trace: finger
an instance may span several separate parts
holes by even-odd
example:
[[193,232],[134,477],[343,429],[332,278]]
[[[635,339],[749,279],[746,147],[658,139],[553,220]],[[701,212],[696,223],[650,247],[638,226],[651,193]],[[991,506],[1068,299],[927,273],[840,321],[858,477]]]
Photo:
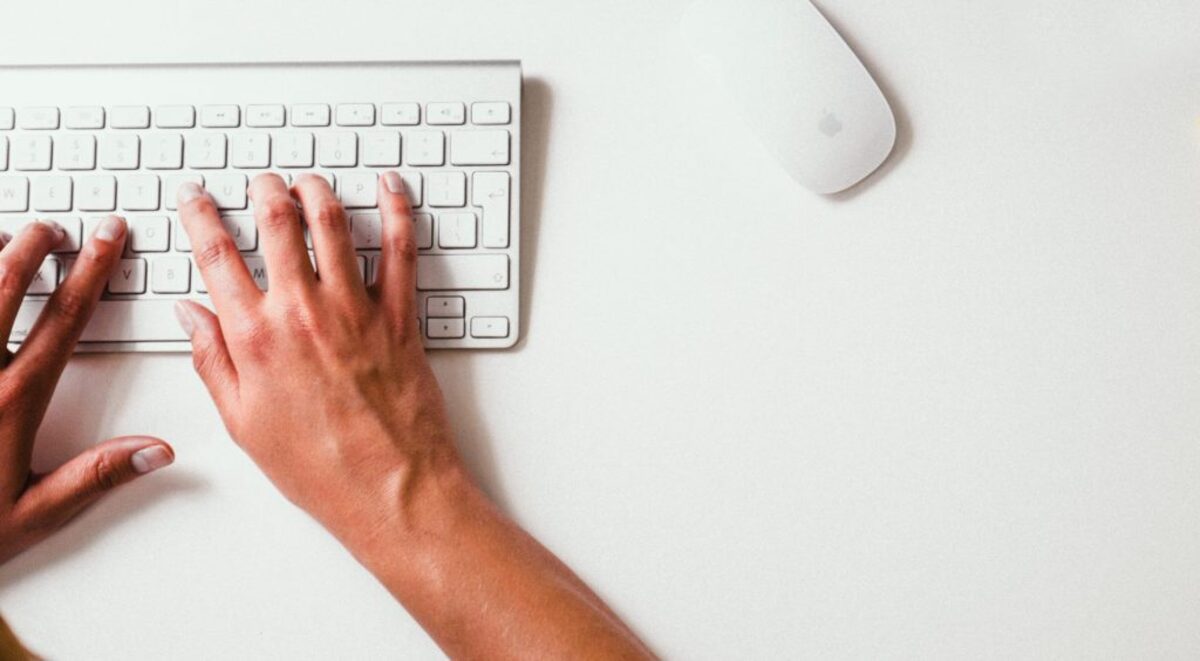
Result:
[[342,205],[334,196],[329,184],[322,177],[308,174],[299,176],[293,186],[293,190],[300,201],[312,240],[320,282],[345,291],[365,291],[356,256],[353,250],[347,219]]
[[282,179],[277,174],[269,173],[256,176],[249,187],[249,195],[253,203],[255,220],[258,227],[263,252],[272,291],[286,291],[314,286],[316,279],[309,259],[296,203]]
[[174,452],[166,442],[152,437],[131,436],[111,439],[90,448],[35,482],[16,502],[15,515],[26,529],[41,531],[47,534],[59,528],[85,508],[116,487],[174,462]]
[[378,206],[381,217],[381,252],[371,293],[397,321],[414,319],[417,315],[415,283],[416,279],[417,249],[410,202],[402,178],[395,172],[386,172],[380,179],[378,194]]
[[233,240],[222,224],[215,202],[203,189],[190,181],[179,186],[178,208],[180,219],[188,235],[193,251],[193,258],[219,314],[233,318],[242,318],[262,300],[263,294],[256,286]]
[[55,223],[39,220],[24,226],[10,242],[0,252],[0,340],[7,342],[26,291],[49,252],[65,238],[65,231]]
[[[66,278],[52,295],[40,316],[10,365],[10,369],[19,373],[26,370],[33,379],[25,381],[48,393],[53,389],[83,330],[91,316],[113,270],[120,259],[127,233],[126,221],[116,216],[110,216],[102,222],[84,246]],[[35,401],[48,401],[49,397],[35,397]]]
[[180,325],[191,340],[194,369],[201,378],[222,415],[233,410],[239,388],[237,372],[229,353],[218,319],[211,311],[192,301],[178,301],[175,309]]

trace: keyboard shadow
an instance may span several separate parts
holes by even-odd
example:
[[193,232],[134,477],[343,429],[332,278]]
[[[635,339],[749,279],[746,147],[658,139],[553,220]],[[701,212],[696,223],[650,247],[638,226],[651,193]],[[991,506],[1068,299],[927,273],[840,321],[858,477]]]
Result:
[[553,103],[553,95],[550,87],[544,80],[536,78],[525,78],[523,86],[522,98],[521,191],[521,203],[520,340],[510,351],[520,351],[536,328],[531,324],[539,237],[546,172],[547,154]]
[[[139,359],[133,359],[127,354],[77,355],[68,365],[39,431],[34,454],[34,468],[42,472],[59,465],[102,439],[96,430],[105,428],[104,419],[106,413],[123,404],[127,376],[139,370]],[[185,494],[207,488],[207,481],[176,468],[149,475],[117,488],[39,544],[0,567],[0,592],[55,566],[105,537],[122,534],[123,522]]]
[[[521,206],[520,339],[514,347],[504,351],[519,352],[536,336],[537,330],[533,315],[537,257],[553,99],[551,88],[545,81],[537,78],[525,78],[522,91]],[[429,356],[445,397],[458,448],[463,459],[484,490],[503,511],[511,512],[500,473],[497,467],[488,424],[479,405],[478,384],[474,365],[485,352],[469,351],[432,351]]]

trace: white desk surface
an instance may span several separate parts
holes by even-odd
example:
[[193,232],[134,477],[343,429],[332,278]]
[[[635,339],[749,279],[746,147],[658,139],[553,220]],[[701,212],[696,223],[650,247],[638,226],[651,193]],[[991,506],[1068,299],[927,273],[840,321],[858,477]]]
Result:
[[[820,0],[820,5],[856,46],[895,103],[901,127],[899,146],[884,171],[854,193],[824,200],[794,185],[722,106],[705,103],[672,34],[685,2],[283,2],[137,0],[123,3],[8,3],[3,61],[521,58],[525,68],[525,339],[516,351],[433,356],[469,462],[502,506],[587,579],[660,653],[677,658],[1194,658],[1200,654],[1200,290],[1200,4],[1189,2]],[[109,434],[153,432],[175,443],[178,465],[113,495],[52,540],[0,569],[0,608],[33,647],[56,659],[316,659],[437,658],[438,650],[403,610],[316,525],[285,502],[228,439],[185,356],[108,355],[73,361],[50,412],[40,458],[50,462]]]

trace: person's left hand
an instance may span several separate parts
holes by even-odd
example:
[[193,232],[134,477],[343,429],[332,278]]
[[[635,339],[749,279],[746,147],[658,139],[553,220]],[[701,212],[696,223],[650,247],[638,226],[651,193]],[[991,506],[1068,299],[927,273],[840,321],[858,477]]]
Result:
[[[0,345],[0,564],[45,538],[111,489],[143,474],[172,463],[173,450],[161,439],[139,436],[114,438],[94,446],[47,474],[34,474],[31,469],[31,457],[36,434],[60,376],[122,252],[127,230],[123,220],[114,216],[106,219],[83,247],[67,277],[48,300],[45,310],[15,355]],[[62,228],[52,223],[39,221],[26,226],[11,240],[1,236],[0,265],[0,340],[7,342],[25,293],[48,253],[66,237]]]

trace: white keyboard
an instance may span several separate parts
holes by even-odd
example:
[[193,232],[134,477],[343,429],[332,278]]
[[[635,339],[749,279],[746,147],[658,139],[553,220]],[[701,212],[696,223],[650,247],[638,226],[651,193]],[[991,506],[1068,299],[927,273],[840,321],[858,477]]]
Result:
[[375,199],[377,176],[396,168],[408,186],[414,209],[419,252],[417,281],[421,329],[427,348],[502,348],[514,345],[519,335],[519,295],[521,70],[519,62],[405,63],[0,67],[0,217],[0,229],[12,233],[36,217],[62,224],[71,238],[44,263],[22,306],[10,342],[22,341],[96,222],[113,212],[126,217],[130,230],[126,253],[82,338],[80,351],[186,351],[191,348],[173,316],[175,298],[205,299],[207,291],[191,259],[190,245],[176,215],[175,195],[182,181],[203,183],[217,202],[225,223],[260,288],[269,289],[269,276],[258,250],[257,230],[245,188],[256,174],[275,171],[286,179],[310,171],[328,179],[345,207],[364,279],[372,280],[380,243],[380,222]]

